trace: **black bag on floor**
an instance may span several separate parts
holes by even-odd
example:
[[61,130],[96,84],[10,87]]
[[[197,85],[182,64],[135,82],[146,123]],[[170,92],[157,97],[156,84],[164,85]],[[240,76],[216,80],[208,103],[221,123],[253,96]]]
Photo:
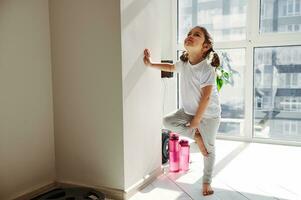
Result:
[[165,129],[164,129],[162,131],[162,164],[166,163],[169,159],[169,137],[170,131]]
[[105,195],[102,193],[97,191],[90,188],[80,187],[76,188],[59,188],[55,189],[43,194],[36,197],[30,200],[105,200]]

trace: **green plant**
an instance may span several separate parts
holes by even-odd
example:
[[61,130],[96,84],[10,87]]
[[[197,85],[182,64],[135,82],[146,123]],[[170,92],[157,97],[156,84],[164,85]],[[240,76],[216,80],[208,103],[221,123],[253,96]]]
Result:
[[233,63],[228,54],[228,52],[223,51],[219,52],[219,57],[221,61],[222,61],[220,66],[216,68],[217,77],[216,78],[217,88],[219,92],[223,86],[223,85],[228,84],[232,86],[234,86],[234,81],[233,76],[239,76],[239,72],[233,68]]
[[232,72],[229,72],[222,68],[224,67],[220,66],[217,68],[216,69],[217,76],[216,78],[216,82],[218,91],[220,91],[223,85],[226,84],[230,83],[230,79],[232,75]]

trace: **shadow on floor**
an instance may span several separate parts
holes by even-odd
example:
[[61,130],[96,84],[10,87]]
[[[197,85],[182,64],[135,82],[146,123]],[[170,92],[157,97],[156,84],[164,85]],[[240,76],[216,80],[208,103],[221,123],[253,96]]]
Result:
[[[161,194],[153,191],[153,190],[157,188],[162,189],[163,193],[170,191],[178,191],[180,196],[168,200],[186,200],[184,199],[197,200],[207,199],[214,200],[249,200],[247,199],[256,200],[273,200],[278,199],[287,200],[292,198],[281,197],[281,198],[276,195],[271,194],[258,190],[257,194],[257,189],[254,193],[246,191],[239,191],[225,184],[218,181],[222,186],[223,187],[214,187],[214,179],[213,182],[213,188],[215,192],[214,194],[206,197],[202,196],[202,177],[202,169],[198,173],[192,169],[192,171],[176,173],[168,173],[168,164],[163,165],[166,173],[157,179],[150,187],[147,187],[139,193],[146,193],[155,199]],[[213,176],[216,176],[227,166],[244,151],[249,147],[250,143],[242,143],[224,156],[220,161],[216,163]],[[190,153],[199,153],[196,148]],[[194,167],[198,167],[199,160],[197,160]],[[249,189],[253,192],[252,188],[256,188],[256,184]],[[189,183],[190,180],[193,183]]]

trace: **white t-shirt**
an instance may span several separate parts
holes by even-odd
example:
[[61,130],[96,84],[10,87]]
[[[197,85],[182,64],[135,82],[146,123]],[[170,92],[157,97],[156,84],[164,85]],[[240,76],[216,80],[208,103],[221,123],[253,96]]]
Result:
[[202,118],[215,118],[220,117],[221,113],[220,101],[216,85],[216,77],[215,68],[211,66],[211,65],[207,63],[207,59],[206,59],[195,65],[191,65],[188,60],[187,62],[179,61],[175,64],[176,72],[180,73],[180,90],[181,100],[182,106],[186,114],[195,115],[199,105],[200,100],[202,97],[202,92],[201,88],[208,85],[213,85],[213,87],[208,106],[204,112]]

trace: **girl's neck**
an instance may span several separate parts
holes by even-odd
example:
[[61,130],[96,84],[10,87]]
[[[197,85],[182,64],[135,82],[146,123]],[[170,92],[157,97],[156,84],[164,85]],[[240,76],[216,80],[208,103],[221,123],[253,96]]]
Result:
[[189,52],[188,55],[188,59],[190,64],[194,65],[199,63],[204,59],[203,57],[203,53],[197,52],[199,53],[193,53]]

